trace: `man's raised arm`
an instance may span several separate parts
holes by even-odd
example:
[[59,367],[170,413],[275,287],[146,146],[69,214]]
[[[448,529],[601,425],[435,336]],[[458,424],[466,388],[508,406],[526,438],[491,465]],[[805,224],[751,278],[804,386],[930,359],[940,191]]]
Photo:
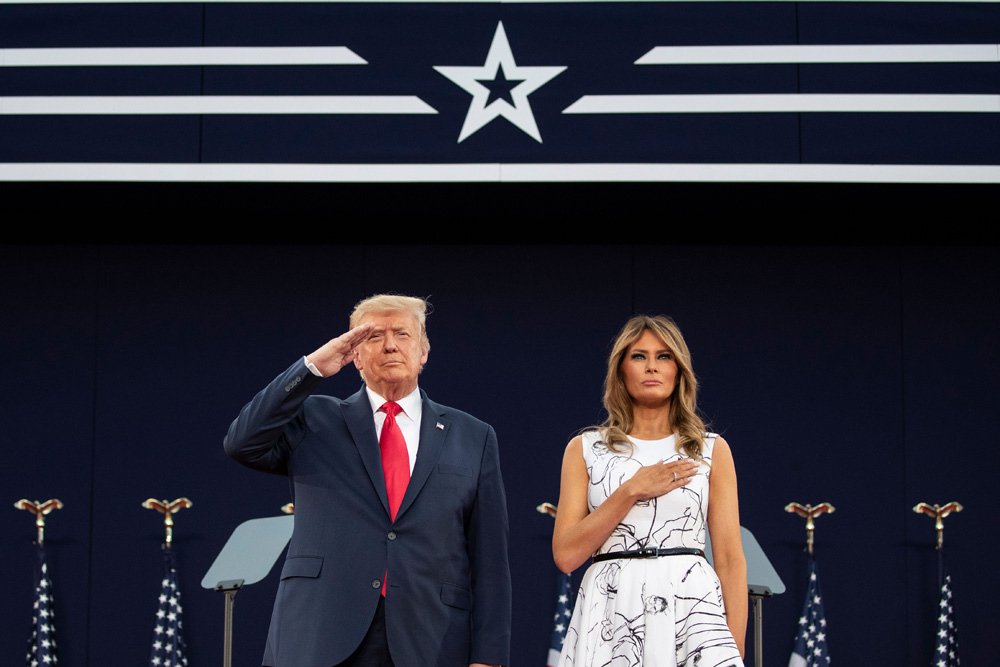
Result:
[[331,377],[355,359],[357,346],[369,338],[374,325],[366,323],[330,340],[313,353],[298,361],[276,378],[247,404],[230,427],[224,442],[225,451],[233,459],[249,467],[278,474],[286,474],[286,461],[291,448],[301,435],[304,427],[300,419],[302,404],[313,392],[321,377]]

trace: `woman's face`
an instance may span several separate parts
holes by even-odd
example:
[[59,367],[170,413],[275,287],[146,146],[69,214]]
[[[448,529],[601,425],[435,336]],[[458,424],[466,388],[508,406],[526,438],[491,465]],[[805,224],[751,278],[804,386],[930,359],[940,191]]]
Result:
[[676,385],[677,365],[673,358],[673,353],[655,333],[647,329],[640,338],[630,345],[621,363],[621,368],[626,388],[634,403],[654,407],[669,407],[671,397]]

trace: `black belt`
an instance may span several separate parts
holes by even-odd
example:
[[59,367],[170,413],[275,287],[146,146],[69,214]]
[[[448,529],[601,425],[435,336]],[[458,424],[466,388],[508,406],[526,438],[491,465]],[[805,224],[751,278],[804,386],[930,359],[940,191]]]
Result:
[[705,558],[703,550],[683,547],[669,548],[644,547],[636,550],[617,552],[611,552],[597,555],[593,557],[593,562],[597,562],[614,559],[632,559],[639,558],[646,559],[677,555],[693,555]]

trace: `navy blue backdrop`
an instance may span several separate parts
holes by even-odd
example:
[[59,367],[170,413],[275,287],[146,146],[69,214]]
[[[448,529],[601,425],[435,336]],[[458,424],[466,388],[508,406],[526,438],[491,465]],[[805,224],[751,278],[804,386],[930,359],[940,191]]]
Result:
[[[92,245],[0,247],[0,364],[6,462],[0,474],[8,509],[0,512],[1,662],[21,661],[30,623],[34,527],[28,515],[9,506],[16,499],[60,497],[67,507],[51,515],[46,539],[63,666],[142,664],[148,657],[161,572],[162,516],[139,507],[144,498],[190,497],[195,508],[178,513],[175,534],[189,648],[193,666],[221,661],[223,597],[198,585],[232,528],[248,518],[277,515],[289,496],[286,481],[242,468],[225,457],[220,440],[241,406],[289,362],[345,328],[348,310],[362,296],[387,289],[429,296],[436,309],[428,322],[433,351],[420,383],[434,399],[467,410],[496,426],[511,516],[514,595],[514,665],[542,664],[547,651],[556,573],[550,554],[551,520],[533,510],[540,501],[556,501],[562,447],[579,428],[600,421],[600,387],[609,341],[632,312],[671,313],[686,334],[703,387],[701,409],[732,445],[740,477],[741,522],[755,533],[789,590],[765,603],[765,665],[786,665],[805,590],[804,522],[782,510],[787,502],[833,502],[838,511],[817,521],[817,550],[824,589],[831,657],[839,664],[929,665],[936,617],[934,522],[910,511],[917,502],[960,501],[967,509],[946,521],[945,541],[952,573],[963,657],[968,665],[992,662],[999,581],[989,573],[989,557],[999,549],[997,515],[991,511],[1000,355],[996,343],[1000,257],[994,247],[727,247],[666,245],[653,229],[625,244],[608,246],[339,245],[301,246]],[[237,595],[235,665],[259,664],[276,582],[274,575]],[[346,371],[323,384],[322,391],[343,396],[361,384],[355,373]]]
[[[0,180],[115,180],[528,181],[573,180],[778,180],[1000,182],[1000,4],[993,2],[436,2],[162,2],[66,3],[49,0],[3,1],[0,13]],[[106,61],[104,49],[149,49]],[[350,57],[317,52],[325,46],[346,49]],[[304,48],[310,55],[283,56],[282,48]],[[307,165],[294,172],[265,166]],[[223,47],[239,52],[214,60]],[[729,168],[697,171],[688,164]]]

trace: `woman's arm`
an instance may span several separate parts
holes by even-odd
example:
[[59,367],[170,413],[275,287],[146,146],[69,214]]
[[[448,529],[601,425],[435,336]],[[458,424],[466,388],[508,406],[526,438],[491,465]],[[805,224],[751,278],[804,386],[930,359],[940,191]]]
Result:
[[748,603],[746,562],[741,543],[735,466],[728,443],[721,437],[717,437],[714,446],[710,475],[708,521],[715,570],[721,582],[727,622],[742,657],[745,652],[745,639]]
[[563,460],[560,495],[553,537],[553,554],[556,565],[562,571],[568,573],[576,569],[596,552],[631,508],[637,501],[662,495],[688,483],[697,470],[697,465],[689,459],[681,459],[673,462],[644,466],[631,478],[618,487],[605,501],[592,512],[588,510],[587,494],[590,480],[582,452],[582,436],[577,436],[567,445]]

